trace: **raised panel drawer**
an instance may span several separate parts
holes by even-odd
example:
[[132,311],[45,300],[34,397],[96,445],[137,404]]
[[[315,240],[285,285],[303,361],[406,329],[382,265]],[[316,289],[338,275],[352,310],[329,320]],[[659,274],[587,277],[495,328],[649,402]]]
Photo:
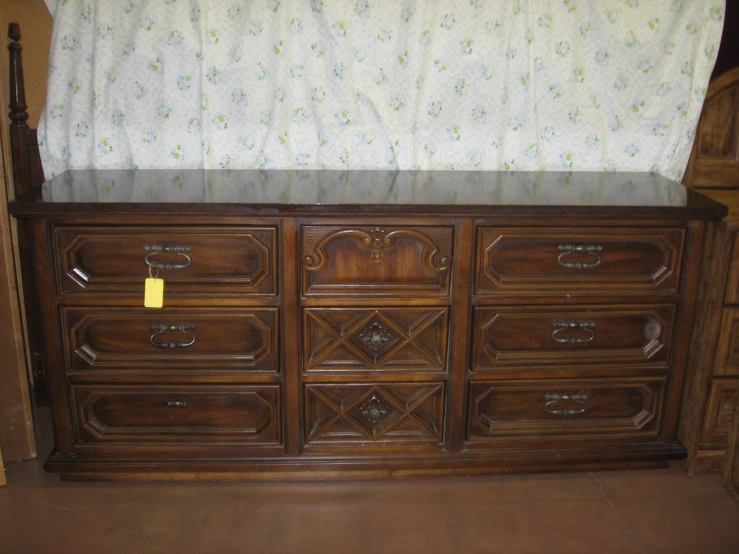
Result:
[[507,307],[499,308],[475,307],[474,315],[473,371],[521,371],[531,366],[630,363],[665,364],[670,350],[672,327],[675,309],[671,306],[651,306],[647,307],[627,306],[562,306],[540,307]]
[[281,441],[280,413],[281,415],[279,385],[241,386],[208,385],[204,386],[164,385],[73,385],[70,390],[78,445],[116,443],[144,444],[235,443],[248,443],[257,445],[278,445]]
[[195,231],[191,228],[169,227],[144,228],[122,227],[113,228],[93,227],[57,227],[54,231],[59,271],[57,275],[61,295],[90,294],[103,294],[115,297],[129,295],[143,296],[144,279],[150,275],[162,277],[165,283],[165,298],[194,296],[199,298],[211,295],[273,295],[277,294],[276,257],[276,228],[202,228]]
[[726,301],[729,304],[739,304],[739,232],[734,234],[733,248],[732,253],[727,284]]
[[443,443],[445,392],[445,383],[392,383],[376,384],[311,384],[304,387],[305,433],[306,449],[361,447],[357,453],[367,450],[407,448],[416,446],[440,448]]
[[738,398],[739,380],[732,378],[714,378],[711,383],[701,437],[701,442],[707,446],[720,447],[725,447],[728,440],[728,435],[732,427],[735,407]]
[[355,371],[366,372],[418,371],[445,371],[447,358],[448,326],[448,308],[406,308],[350,309],[308,308],[303,311],[304,328],[303,367],[306,372],[324,371],[329,372]]
[[472,382],[470,386],[467,443],[485,442],[568,440],[586,441],[627,438],[631,440],[655,440],[659,432],[665,382],[662,378],[637,378],[623,381],[600,379],[570,380]]
[[200,373],[204,371],[278,371],[278,308],[167,310],[84,308],[62,308],[68,364],[72,371],[121,371],[125,370],[184,373],[191,369]]
[[302,293],[307,296],[320,296],[333,295],[366,297],[389,296],[444,297],[449,295],[453,237],[453,227],[343,226],[304,226],[301,231],[302,251]]
[[611,294],[627,294],[676,293],[679,281],[679,272],[684,234],[682,229],[651,230],[647,229],[592,230],[586,229],[537,229],[480,227],[478,233],[475,293],[481,295],[492,295]]
[[720,331],[716,362],[715,375],[735,376],[739,376],[739,309],[725,308],[723,314],[722,323]]

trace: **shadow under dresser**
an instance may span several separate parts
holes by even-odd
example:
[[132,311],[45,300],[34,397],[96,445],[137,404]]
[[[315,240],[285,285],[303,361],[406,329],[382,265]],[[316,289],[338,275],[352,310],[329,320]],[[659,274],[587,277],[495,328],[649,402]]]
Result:
[[[725,216],[725,206],[657,175],[629,173],[502,173],[353,171],[69,171],[11,202],[11,213],[30,222],[34,272],[41,308],[56,445],[45,467],[71,479],[316,479],[656,467],[687,454],[676,437],[694,310],[705,223]],[[163,308],[144,308],[144,284],[147,277],[164,279]]]

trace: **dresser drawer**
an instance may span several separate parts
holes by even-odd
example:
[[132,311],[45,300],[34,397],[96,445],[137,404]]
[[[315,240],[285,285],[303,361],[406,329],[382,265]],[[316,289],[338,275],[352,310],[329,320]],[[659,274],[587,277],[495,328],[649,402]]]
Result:
[[302,293],[307,296],[337,295],[362,297],[399,296],[443,297],[449,295],[453,237],[453,227],[347,226],[304,226],[301,230],[302,252]]
[[739,376],[739,309],[725,308],[723,314],[716,359],[715,375],[735,376]]
[[198,371],[278,371],[278,308],[226,309],[151,310],[141,309],[63,308],[62,313],[67,359],[71,371],[110,371],[133,370],[139,372],[171,372],[180,374],[194,368]]
[[304,392],[305,425],[305,440],[307,449],[361,447],[357,452],[361,454],[366,449],[394,449],[419,445],[426,445],[438,450],[443,444],[445,393],[445,383],[397,383],[371,384],[315,384],[305,385]]
[[474,320],[473,371],[520,371],[528,366],[627,363],[665,364],[670,350],[672,328],[675,309],[671,306],[651,306],[647,307],[629,306],[538,306],[534,307],[474,308]]
[[734,236],[732,253],[727,284],[726,297],[726,302],[729,304],[739,304],[739,233],[735,233]]
[[475,293],[481,295],[508,295],[595,294],[599,293],[624,294],[675,293],[678,286],[684,229],[649,230],[643,229],[592,230],[588,229],[536,229],[480,227],[477,236],[477,258]]
[[732,427],[735,407],[739,396],[739,380],[735,378],[714,378],[711,383],[701,437],[701,442],[707,446],[720,447],[725,447],[728,439],[728,434]]
[[303,347],[303,369],[307,372],[321,371],[334,372],[350,371],[373,372],[412,371],[425,372],[432,371],[441,372],[446,370],[449,315],[449,308],[406,308],[350,309],[308,308],[303,311],[304,342]]
[[150,385],[72,385],[71,390],[72,408],[74,412],[74,425],[78,445],[117,443],[129,443],[133,445],[206,443],[245,443],[275,446],[281,442],[280,413],[280,391],[278,385],[248,386],[198,386]]
[[551,440],[576,440],[580,441],[627,438],[635,440],[655,440],[659,433],[665,382],[663,378],[639,378],[619,381],[602,379],[572,380],[476,382],[470,383],[467,442],[491,442]]
[[169,227],[144,228],[130,227],[105,228],[89,227],[56,227],[54,233],[59,271],[57,277],[62,296],[80,294],[104,294],[108,297],[139,296],[143,299],[144,279],[150,275],[162,277],[165,283],[165,302],[168,297],[187,296],[204,297],[215,294],[246,295],[273,295],[277,293],[276,258],[276,228],[203,228],[195,231],[191,228]]

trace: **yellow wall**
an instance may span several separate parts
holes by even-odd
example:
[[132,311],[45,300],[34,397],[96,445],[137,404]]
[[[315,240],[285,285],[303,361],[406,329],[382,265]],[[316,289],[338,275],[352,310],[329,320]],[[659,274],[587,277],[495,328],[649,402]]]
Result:
[[[29,116],[28,124],[32,127],[36,127],[45,100],[47,63],[51,40],[53,20],[43,0],[0,0],[0,31],[3,37],[7,37],[7,27],[9,22],[16,22],[20,24],[22,38],[24,78]],[[3,61],[0,66],[7,99],[7,78],[8,56],[6,51],[0,57]]]

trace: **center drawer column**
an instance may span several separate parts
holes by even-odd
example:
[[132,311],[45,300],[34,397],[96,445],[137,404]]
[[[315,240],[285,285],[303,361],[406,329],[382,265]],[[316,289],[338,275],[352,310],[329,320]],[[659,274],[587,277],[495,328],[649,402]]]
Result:
[[451,283],[455,229],[453,222],[434,220],[433,225],[422,221],[385,219],[354,222],[338,220],[302,224],[300,228],[301,276],[303,439],[305,453],[338,453],[362,455],[407,451],[443,451],[445,447],[445,421],[449,375],[448,367],[451,306]]

